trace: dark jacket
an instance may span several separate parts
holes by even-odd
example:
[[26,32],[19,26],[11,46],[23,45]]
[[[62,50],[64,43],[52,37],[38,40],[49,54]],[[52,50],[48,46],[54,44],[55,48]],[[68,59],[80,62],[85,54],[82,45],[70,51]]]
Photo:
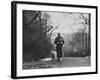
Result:
[[62,46],[64,44],[64,40],[61,36],[57,36],[54,41],[54,43],[58,46]]

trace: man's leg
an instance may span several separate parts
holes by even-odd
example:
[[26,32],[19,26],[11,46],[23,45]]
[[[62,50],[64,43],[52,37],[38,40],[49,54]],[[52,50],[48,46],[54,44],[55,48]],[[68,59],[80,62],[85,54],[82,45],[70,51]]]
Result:
[[59,52],[60,50],[60,59],[62,56],[62,48],[60,48]]
[[55,48],[57,49],[57,58],[59,62],[60,60],[60,53],[59,48]]

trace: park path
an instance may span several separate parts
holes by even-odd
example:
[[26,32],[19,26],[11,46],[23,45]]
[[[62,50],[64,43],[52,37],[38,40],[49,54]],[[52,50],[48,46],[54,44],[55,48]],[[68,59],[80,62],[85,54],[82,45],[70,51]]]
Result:
[[[53,68],[66,67],[77,67],[86,66],[90,66],[91,63],[89,62],[91,61],[90,58],[91,57],[63,57],[60,62],[54,61]],[[43,61],[49,61],[51,59],[46,59]]]
[[25,63],[23,65],[23,69],[35,69],[48,68],[57,68],[70,67],[77,67],[90,66],[91,63],[89,62],[91,61],[90,57],[62,57],[60,62],[59,63],[56,59],[55,61],[51,61],[51,58],[47,58],[40,60],[42,61],[34,62],[35,61],[31,62]]

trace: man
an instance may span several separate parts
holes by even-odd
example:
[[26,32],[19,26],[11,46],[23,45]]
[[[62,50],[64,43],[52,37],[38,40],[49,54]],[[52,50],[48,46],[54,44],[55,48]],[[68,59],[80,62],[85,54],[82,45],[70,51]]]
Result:
[[57,34],[59,35],[55,38],[54,43],[56,44],[56,48],[58,61],[60,61],[60,59],[62,56],[62,48],[64,43],[64,39],[62,38],[60,33]]

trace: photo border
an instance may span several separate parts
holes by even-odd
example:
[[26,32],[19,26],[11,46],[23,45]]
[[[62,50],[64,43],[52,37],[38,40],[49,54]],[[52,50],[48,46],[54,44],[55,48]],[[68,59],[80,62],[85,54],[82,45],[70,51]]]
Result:
[[[98,53],[98,44],[97,46],[98,42],[98,31],[97,33],[98,29],[98,7],[96,6],[80,5],[67,4],[63,4],[51,3],[47,3],[35,2],[31,2],[17,1],[12,1],[11,4],[11,78],[15,79],[26,78],[31,78],[46,77],[61,76],[75,75],[79,75],[92,74],[97,74],[98,72],[98,57],[97,59]],[[26,4],[30,5],[29,4],[39,5],[43,5],[47,6],[45,5],[53,6],[68,7],[72,7],[87,8],[91,8],[96,9],[96,16],[95,14],[96,18],[96,71],[94,72],[90,72],[76,73],[71,73],[65,74],[67,73],[61,74],[56,74],[48,75],[44,75],[30,76],[19,76],[21,77],[17,76],[17,28],[16,30],[17,26],[17,6],[16,8],[17,4]]]

